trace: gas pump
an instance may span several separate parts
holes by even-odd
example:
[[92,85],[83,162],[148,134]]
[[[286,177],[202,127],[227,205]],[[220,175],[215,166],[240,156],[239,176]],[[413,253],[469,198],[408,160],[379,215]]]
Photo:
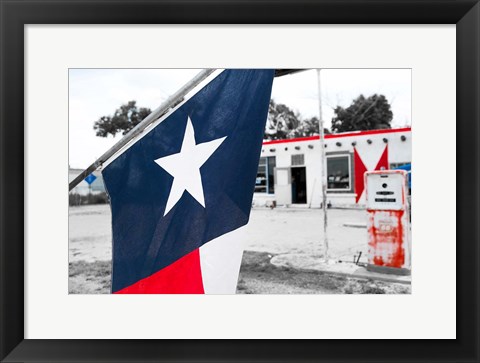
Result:
[[404,275],[409,275],[411,271],[411,253],[409,217],[408,213],[407,174],[404,170],[382,170],[366,172],[364,176],[366,188],[367,218],[368,244],[368,261],[367,270],[371,271]]

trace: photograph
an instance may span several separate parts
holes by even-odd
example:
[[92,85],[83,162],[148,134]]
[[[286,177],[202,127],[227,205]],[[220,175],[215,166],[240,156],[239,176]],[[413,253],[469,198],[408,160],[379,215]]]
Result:
[[412,179],[412,77],[411,68],[230,69],[74,68],[68,70],[68,170],[69,192],[68,223],[68,294],[75,294],[375,294],[410,294],[413,276],[412,255],[415,249],[411,236]]

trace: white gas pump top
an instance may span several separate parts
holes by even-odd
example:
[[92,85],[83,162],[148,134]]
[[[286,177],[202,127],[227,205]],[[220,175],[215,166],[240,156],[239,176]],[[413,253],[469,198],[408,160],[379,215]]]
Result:
[[367,195],[366,194],[367,204],[367,209],[374,210],[400,210],[405,208],[406,177],[407,173],[403,170],[385,170],[381,171],[373,171],[365,173],[365,180]]

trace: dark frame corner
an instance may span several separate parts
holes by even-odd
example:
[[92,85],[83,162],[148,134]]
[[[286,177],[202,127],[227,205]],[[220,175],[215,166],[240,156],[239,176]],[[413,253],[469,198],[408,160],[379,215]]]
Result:
[[[64,361],[256,361],[264,362],[283,361],[352,361],[401,362],[405,361],[440,362],[479,362],[479,232],[478,213],[479,207],[480,37],[480,5],[478,0],[377,0],[347,0],[339,2],[327,0],[284,0],[275,2],[234,0],[229,2],[179,0],[175,1],[91,0],[22,1],[14,0],[0,0],[1,32],[0,146],[0,217],[0,279],[0,360],[7,362]],[[24,246],[24,52],[24,24],[151,24],[164,23],[327,24],[456,24],[457,98],[457,192],[457,282],[457,339],[449,341],[374,341],[322,341],[300,340],[274,341],[228,340],[216,341],[78,340],[24,340]]]

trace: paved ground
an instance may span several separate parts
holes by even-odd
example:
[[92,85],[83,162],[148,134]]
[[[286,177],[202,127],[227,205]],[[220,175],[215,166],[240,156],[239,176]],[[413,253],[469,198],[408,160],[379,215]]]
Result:
[[107,261],[111,261],[111,241],[112,237],[110,208],[109,205],[95,205],[91,206],[69,207],[69,262],[86,261],[84,262]]
[[[245,250],[269,252],[279,254],[302,253],[314,255],[323,255],[324,248],[323,243],[324,238],[323,227],[323,213],[321,209],[289,208],[280,207],[272,210],[263,208],[253,209],[248,228],[248,238],[245,244]],[[367,248],[366,241],[366,228],[360,228],[344,227],[345,222],[365,225],[366,221],[365,211],[357,210],[331,209],[327,211],[328,225],[329,257],[336,260],[340,259],[352,261],[354,255],[360,250],[365,257]]]
[[[245,243],[245,250],[278,254],[302,253],[316,255],[323,255],[323,212],[318,209],[305,209],[281,208],[272,209],[256,208],[252,210]],[[89,262],[100,261],[107,261],[111,259],[111,223],[110,210],[108,205],[71,207],[69,211],[69,250],[70,262],[83,261]],[[357,251],[363,251],[361,261],[366,257],[366,229],[357,226],[365,224],[365,212],[360,210],[350,210],[332,209],[328,211],[328,224],[329,254],[331,258],[352,261]],[[347,227],[343,225],[352,223],[353,227]]]

